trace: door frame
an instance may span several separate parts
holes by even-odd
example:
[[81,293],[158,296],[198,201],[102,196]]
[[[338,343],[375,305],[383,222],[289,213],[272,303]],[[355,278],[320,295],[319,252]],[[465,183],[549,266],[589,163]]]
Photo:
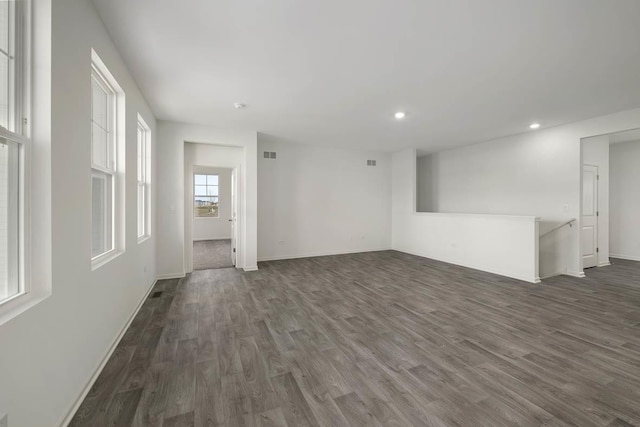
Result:
[[[195,164],[185,169],[184,191],[185,197],[184,203],[185,225],[184,246],[185,268],[185,274],[193,273],[193,239],[192,235],[194,222],[193,187],[193,180],[194,168],[202,167],[203,168],[215,168],[230,169],[236,177],[240,174],[241,166],[239,165],[232,167],[228,165],[206,164]],[[236,213],[232,231],[235,235],[236,256],[233,267],[238,268],[237,260],[242,252],[241,241],[237,238],[240,234],[241,221],[237,221],[237,213],[239,210],[239,202],[241,195],[241,188],[238,182],[238,178],[232,181],[233,186],[232,191],[235,195],[235,200],[233,200],[232,210]],[[185,178],[189,176],[189,181]]]

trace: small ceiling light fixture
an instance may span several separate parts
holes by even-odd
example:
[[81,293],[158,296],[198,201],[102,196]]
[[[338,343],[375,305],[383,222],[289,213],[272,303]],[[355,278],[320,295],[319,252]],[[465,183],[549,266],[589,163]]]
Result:
[[404,119],[406,117],[406,113],[400,111],[395,113],[394,116],[397,119]]
[[529,126],[531,128],[529,129],[534,129],[534,130],[539,128],[540,126],[540,124],[538,123],[534,123]]
[[238,109],[242,109],[246,107],[246,104],[240,103],[235,103],[233,104],[234,108]]

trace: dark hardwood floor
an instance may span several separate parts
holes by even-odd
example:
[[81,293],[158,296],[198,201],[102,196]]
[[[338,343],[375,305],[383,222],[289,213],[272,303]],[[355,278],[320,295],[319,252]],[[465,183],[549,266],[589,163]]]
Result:
[[243,273],[230,269],[196,271],[186,279],[159,281],[154,290],[163,294],[147,300],[73,420],[72,426],[144,425],[163,426],[343,426],[513,426],[640,426],[640,263],[614,259],[614,266],[588,270],[586,278],[557,277],[535,285],[392,251],[261,263],[259,272]]

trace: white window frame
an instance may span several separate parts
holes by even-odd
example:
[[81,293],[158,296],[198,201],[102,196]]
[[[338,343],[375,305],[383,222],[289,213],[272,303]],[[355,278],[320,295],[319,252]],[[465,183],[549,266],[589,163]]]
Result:
[[[193,211],[194,219],[199,220],[211,220],[220,218],[220,175],[217,173],[210,173],[194,172],[192,182],[192,189],[193,199],[192,197]],[[218,179],[218,196],[210,196],[213,197],[217,197],[218,201],[218,209],[217,216],[198,216],[195,204],[196,197],[197,197],[195,189],[196,184],[195,183],[195,179],[196,175],[212,176],[216,176]],[[206,187],[210,187],[207,183]],[[205,197],[204,195],[199,197]]]
[[16,225],[7,229],[7,237],[16,251],[8,253],[8,257],[14,260],[8,263],[13,266],[8,273],[9,279],[17,282],[17,293],[0,301],[0,324],[11,318],[37,302],[41,295],[33,295],[31,287],[29,271],[30,259],[29,241],[30,235],[29,204],[31,129],[28,119],[30,111],[31,79],[30,67],[31,43],[31,2],[27,0],[9,2],[10,12],[9,21],[9,52],[3,52],[12,62],[8,72],[9,79],[8,96],[8,129],[0,125],[0,138],[6,142],[7,148],[11,144],[17,147],[17,154],[10,167],[17,168],[16,179],[9,183],[8,191],[17,202],[16,209],[8,212],[9,223]]
[[[151,237],[151,140],[151,130],[140,114],[138,114],[137,125],[137,150],[138,160],[137,169],[137,196],[138,200],[137,225],[137,231],[138,243],[141,243]],[[144,200],[140,203],[140,189],[142,189]],[[142,229],[141,231],[139,225],[142,220]]]
[[[107,166],[95,164],[93,156],[93,143],[91,139],[91,180],[96,173],[107,175],[111,177],[111,196],[112,200],[111,207],[111,249],[95,256],[90,253],[92,271],[106,264],[123,253],[125,249],[124,228],[124,137],[125,125],[124,118],[125,96],[124,92],[97,53],[92,48],[91,57],[91,75],[92,93],[94,83],[98,84],[108,95],[108,123],[110,127],[108,134]],[[93,114],[91,114],[91,124],[93,121]],[[90,201],[94,200],[92,195]]]

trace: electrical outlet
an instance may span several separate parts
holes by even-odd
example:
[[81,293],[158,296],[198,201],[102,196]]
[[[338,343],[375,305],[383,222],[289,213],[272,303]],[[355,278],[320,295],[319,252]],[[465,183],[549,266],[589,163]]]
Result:
[[8,414],[4,414],[0,419],[0,427],[8,427]]

